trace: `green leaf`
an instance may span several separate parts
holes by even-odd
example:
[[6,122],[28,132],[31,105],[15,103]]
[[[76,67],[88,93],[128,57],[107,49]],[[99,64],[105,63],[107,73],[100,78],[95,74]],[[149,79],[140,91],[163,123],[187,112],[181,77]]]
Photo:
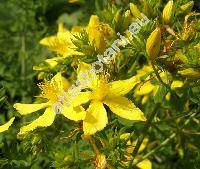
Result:
[[154,97],[154,98],[155,103],[162,103],[164,98],[166,95],[168,91],[166,87],[165,86],[161,85],[158,90]]

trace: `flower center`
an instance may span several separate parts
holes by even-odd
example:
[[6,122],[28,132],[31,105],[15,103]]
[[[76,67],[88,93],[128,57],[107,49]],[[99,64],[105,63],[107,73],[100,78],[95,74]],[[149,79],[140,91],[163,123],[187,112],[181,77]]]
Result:
[[56,82],[52,81],[49,81],[39,84],[39,87],[41,90],[42,91],[41,94],[42,97],[47,99],[51,102],[53,103],[57,101],[59,96],[60,96],[60,92],[61,93]]

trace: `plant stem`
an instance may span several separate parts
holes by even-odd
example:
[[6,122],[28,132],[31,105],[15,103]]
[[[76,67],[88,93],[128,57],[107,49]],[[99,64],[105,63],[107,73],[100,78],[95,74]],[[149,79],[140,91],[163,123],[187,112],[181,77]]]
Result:
[[156,68],[155,67],[154,63],[152,61],[151,63],[152,67],[155,73],[157,78],[164,87],[165,85],[166,89],[168,89],[174,96],[178,97],[177,96],[176,92],[172,90],[170,86],[163,81],[158,72]]
[[87,136],[88,141],[89,141],[92,146],[93,150],[96,155],[99,155],[100,153],[96,145],[94,138],[90,137],[92,136]]
[[[22,87],[23,89],[25,86],[25,70],[26,72],[25,67],[26,52],[26,42],[25,35],[22,36],[22,42],[21,40],[22,44],[21,51],[22,52],[21,56],[20,60],[21,58],[21,73]],[[22,95],[22,100],[25,101],[25,97],[24,93],[22,93],[23,97]]]
[[[147,158],[151,155],[158,151],[159,150],[170,142],[176,135],[175,131],[174,133],[173,133],[159,145],[159,146],[152,150],[144,156],[139,160],[137,162],[133,163],[133,166],[137,165],[139,163]],[[190,119],[187,119],[181,128],[181,129],[185,128],[183,127],[186,126],[197,113],[196,112],[192,114],[191,115],[189,118]]]
[[158,72],[156,68],[155,67],[154,63],[151,62],[151,64],[155,74],[156,74],[156,76],[162,85],[163,84],[167,89],[171,90],[171,88],[163,81]]

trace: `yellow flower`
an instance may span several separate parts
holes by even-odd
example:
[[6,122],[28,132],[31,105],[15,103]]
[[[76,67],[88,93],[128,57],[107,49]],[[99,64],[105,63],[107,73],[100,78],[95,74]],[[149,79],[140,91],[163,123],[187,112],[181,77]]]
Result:
[[[126,150],[127,153],[126,158],[128,160],[123,163],[125,164],[132,159],[131,153],[132,154],[137,143],[137,141],[135,141],[131,142],[130,139],[130,133],[125,133],[120,136],[121,141],[122,140],[127,141],[127,144],[128,148]],[[141,169],[152,169],[152,164],[150,160],[146,159],[137,164],[137,167]],[[142,143],[140,147],[138,152],[139,154],[134,160],[134,162],[138,162],[136,161],[140,160],[141,156],[140,155],[146,147],[147,143],[148,143],[148,139],[146,138],[145,138]]]
[[[34,130],[38,127],[45,127],[50,126],[53,122],[55,118],[56,114],[55,110],[53,110],[52,106],[56,103],[60,101],[59,95],[60,96],[62,96],[65,90],[70,86],[68,82],[61,75],[61,73],[57,73],[51,80],[39,85],[39,86],[42,91],[42,92],[40,96],[41,97],[47,100],[46,102],[38,104],[24,104],[18,103],[14,104],[14,108],[22,115],[27,115],[37,111],[41,109],[45,109],[45,111],[43,115],[42,115],[31,123],[26,126],[24,126],[20,129],[20,133],[22,133]],[[70,106],[65,106],[67,105],[63,104],[63,108],[61,112],[63,115],[71,120],[75,120],[76,121],[84,119],[85,115],[85,112],[83,108],[78,106],[77,105],[72,103]]]
[[[73,40],[76,40],[75,36],[78,36],[84,29],[83,27],[79,26],[74,26],[71,31],[68,30],[64,28],[63,24],[59,24],[58,31],[57,35],[53,36],[47,37],[41,40],[40,43],[41,44],[48,47],[62,57],[59,58],[65,57],[64,58],[72,56],[80,56],[84,55],[83,53],[76,51],[76,47],[73,42]],[[106,47],[106,39],[114,35],[114,32],[109,25],[102,22],[96,15],[91,15],[90,20],[88,25],[85,29],[88,35],[89,41],[91,46],[95,47],[95,48],[99,53],[103,53],[105,51]],[[33,68],[39,70],[43,70],[47,68],[45,67],[35,67]],[[51,60],[51,63],[53,58],[54,63],[58,61],[54,58],[53,57]],[[48,60],[44,61],[49,64]]]
[[[104,104],[108,106],[112,112],[123,118],[130,120],[135,120],[144,121],[146,120],[144,116],[142,111],[134,105],[134,103],[125,97],[123,95],[127,94],[137,83],[137,78],[135,77],[129,78],[131,79],[115,81],[108,83],[107,78],[106,76],[100,76],[94,75],[94,78],[88,83],[88,87],[91,91],[82,92],[82,93],[78,96],[80,100],[82,96],[84,99],[91,102],[87,111],[85,119],[83,121],[83,130],[86,135],[91,135],[104,128],[108,122],[107,114],[106,110],[103,105]],[[90,65],[83,63],[79,65],[78,72],[78,77],[81,82],[80,76],[81,77],[80,73],[83,72],[88,69],[89,71],[92,67]]]
[[12,117],[8,122],[0,126],[0,133],[5,131],[8,130],[8,129],[12,124],[15,118],[16,117]]
[[86,30],[88,34],[89,40],[92,46],[93,46],[101,53],[103,53],[105,51],[106,47],[106,38],[108,38],[114,34],[114,32],[110,27],[109,25],[104,23],[100,21],[99,17],[95,15],[92,15],[90,18],[89,24],[88,25],[86,29]]
[[72,31],[71,32],[67,30],[63,27],[63,24],[59,24],[58,32],[57,35],[53,36],[47,37],[41,40],[40,43],[41,44],[48,47],[53,51],[54,51],[58,54],[64,57],[68,57],[74,55],[81,55],[83,54],[74,50],[75,46],[72,41],[72,40],[76,40],[75,39],[74,35],[78,35],[79,33],[80,32]]

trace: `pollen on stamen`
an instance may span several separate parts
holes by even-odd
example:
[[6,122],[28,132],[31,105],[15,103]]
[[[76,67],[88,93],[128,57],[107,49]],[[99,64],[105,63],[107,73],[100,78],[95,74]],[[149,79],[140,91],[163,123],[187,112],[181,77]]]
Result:
[[53,81],[48,81],[38,84],[39,87],[42,92],[41,93],[42,97],[47,99],[51,101],[56,101],[58,100],[59,92],[58,86],[54,83],[51,82]]

